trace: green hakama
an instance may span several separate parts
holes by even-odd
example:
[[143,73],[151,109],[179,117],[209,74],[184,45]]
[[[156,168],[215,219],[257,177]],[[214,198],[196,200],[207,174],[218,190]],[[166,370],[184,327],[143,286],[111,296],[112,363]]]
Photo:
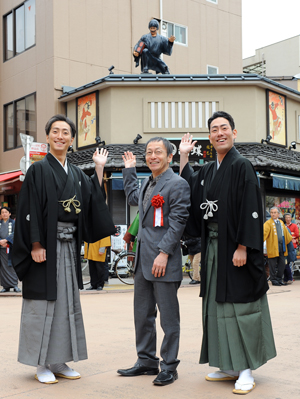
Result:
[[216,302],[217,272],[218,236],[218,223],[209,223],[208,226],[209,233],[207,243],[206,260],[207,270],[206,293],[203,299],[203,337],[200,358],[200,363],[207,363],[211,366],[217,367],[221,370],[231,370],[238,371],[250,368],[251,370],[255,370],[272,358],[276,356],[276,352],[267,298],[266,294],[256,301],[247,303],[224,303]]

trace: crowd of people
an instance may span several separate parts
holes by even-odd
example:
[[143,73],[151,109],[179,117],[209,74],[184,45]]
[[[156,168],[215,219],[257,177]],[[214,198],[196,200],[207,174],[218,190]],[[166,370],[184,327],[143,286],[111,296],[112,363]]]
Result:
[[[220,110],[208,119],[209,138],[217,153],[216,159],[194,172],[187,160],[196,143],[188,132],[183,136],[180,146],[180,175],[175,174],[169,166],[173,159],[171,142],[161,137],[151,138],[146,145],[145,159],[152,174],[139,187],[136,170],[136,156],[128,150],[123,156],[124,166],[123,173],[124,189],[129,205],[138,206],[139,213],[135,223],[136,249],[134,296],[134,321],[137,359],[134,366],[116,371],[123,377],[145,375],[155,376],[152,384],[160,386],[168,385],[178,379],[180,323],[178,292],[182,279],[181,239],[183,235],[193,244],[188,251],[194,261],[194,284],[201,284],[203,336],[199,363],[218,368],[206,376],[206,381],[215,382],[228,380],[234,382],[234,394],[247,394],[256,387],[252,372],[276,356],[276,352],[266,293],[269,287],[265,269],[263,244],[266,240],[271,285],[282,285],[293,280],[290,264],[296,258],[290,257],[287,268],[285,258],[297,248],[299,232],[290,214],[285,214],[285,225],[279,218],[280,210],[274,206],[270,211],[271,219],[263,223],[261,196],[253,165],[233,147],[237,132],[232,116]],[[67,150],[74,140],[76,131],[74,123],[64,115],[55,115],[47,123],[45,129],[49,152],[42,161],[34,163],[28,170],[19,196],[16,221],[10,219],[10,210],[6,206],[1,209],[0,232],[0,275],[3,293],[13,289],[18,293],[18,277],[22,282],[23,299],[18,357],[19,362],[36,368],[35,378],[41,383],[50,384],[59,382],[57,378],[80,379],[80,373],[70,368],[66,362],[88,359],[79,290],[83,288],[80,260],[81,241],[85,241],[86,257],[89,261],[91,285],[88,289],[102,290],[107,277],[106,252],[115,228],[106,204],[103,183],[103,172],[108,156],[107,150],[97,148],[93,156],[96,172],[91,178],[66,160]],[[156,325],[157,307],[160,313],[160,321],[164,334],[159,357],[156,352]],[[201,283],[198,275],[201,253]]]

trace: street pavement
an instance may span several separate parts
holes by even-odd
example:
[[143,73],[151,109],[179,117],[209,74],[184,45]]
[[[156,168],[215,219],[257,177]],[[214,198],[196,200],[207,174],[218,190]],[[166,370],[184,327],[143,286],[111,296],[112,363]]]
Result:
[[[201,328],[201,300],[199,296],[199,286],[188,285],[189,279],[185,278],[182,286],[179,290],[179,297],[181,313],[181,336],[179,357],[181,362],[178,368],[179,379],[169,386],[159,387],[152,384],[153,376],[123,377],[116,373],[116,369],[131,367],[136,361],[133,320],[133,288],[119,283],[114,278],[103,291],[81,291],[81,297],[89,356],[89,360],[68,364],[82,374],[82,379],[72,381],[60,378],[58,384],[48,385],[42,384],[34,379],[35,368],[17,363],[17,357],[20,317],[22,301],[20,294],[12,293],[0,294],[0,315],[1,319],[0,342],[1,369],[0,378],[0,398],[36,398],[40,399],[55,398],[59,399],[80,398],[102,398],[129,399],[133,398],[144,399],[174,398],[185,399],[224,399],[236,397],[232,392],[234,386],[233,382],[205,382],[205,375],[213,370],[207,365],[198,364],[202,333]],[[253,372],[257,387],[246,397],[253,399],[292,399],[300,398],[299,370],[300,348],[299,331],[300,279],[291,285],[283,287],[270,287],[268,297],[277,351],[277,357]],[[158,352],[163,335],[158,321],[157,326],[158,334]]]

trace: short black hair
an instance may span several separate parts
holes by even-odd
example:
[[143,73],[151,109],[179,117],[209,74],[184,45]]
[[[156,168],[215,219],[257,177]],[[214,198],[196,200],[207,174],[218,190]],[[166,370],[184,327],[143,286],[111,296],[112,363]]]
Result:
[[216,111],[218,112],[214,112],[214,113],[208,120],[208,127],[210,131],[210,128],[212,121],[218,118],[223,118],[227,119],[233,131],[235,128],[235,123],[231,115],[227,113],[224,111]]
[[167,156],[168,156],[173,153],[173,148],[170,142],[170,141],[165,138],[161,137],[155,137],[150,139],[149,139],[147,143],[146,144],[146,149],[144,150],[147,150],[147,147],[150,142],[158,142],[162,141],[165,148],[167,152]]
[[11,212],[11,211],[9,207],[5,206],[2,206],[4,207],[1,207],[0,212],[1,214],[2,209],[6,209],[10,214]]
[[45,126],[46,135],[48,136],[50,132],[53,123],[54,123],[58,121],[62,121],[67,123],[70,126],[71,130],[72,138],[74,138],[76,134],[76,128],[74,122],[70,119],[64,115],[60,114],[56,114],[58,115],[55,115],[49,119]]
[[150,30],[150,27],[157,27],[155,28],[159,29],[159,24],[157,20],[156,19],[152,19],[149,23],[148,27]]

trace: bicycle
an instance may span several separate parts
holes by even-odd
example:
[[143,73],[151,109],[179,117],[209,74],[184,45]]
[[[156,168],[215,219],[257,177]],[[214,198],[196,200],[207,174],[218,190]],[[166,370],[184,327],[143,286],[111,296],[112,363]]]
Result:
[[[129,285],[134,285],[134,277],[133,273],[135,260],[135,252],[119,249],[110,249],[116,255],[113,260],[113,261],[109,263],[109,269],[108,269],[110,277],[116,277],[123,283]],[[81,263],[82,271],[84,271],[88,265],[88,260]],[[91,283],[88,281],[83,284],[85,285]]]
[[[191,280],[193,280],[193,269],[192,264],[189,258],[188,257],[184,265],[182,265],[182,271],[183,273],[187,273]],[[201,264],[200,262],[199,269],[199,274],[201,269]]]

